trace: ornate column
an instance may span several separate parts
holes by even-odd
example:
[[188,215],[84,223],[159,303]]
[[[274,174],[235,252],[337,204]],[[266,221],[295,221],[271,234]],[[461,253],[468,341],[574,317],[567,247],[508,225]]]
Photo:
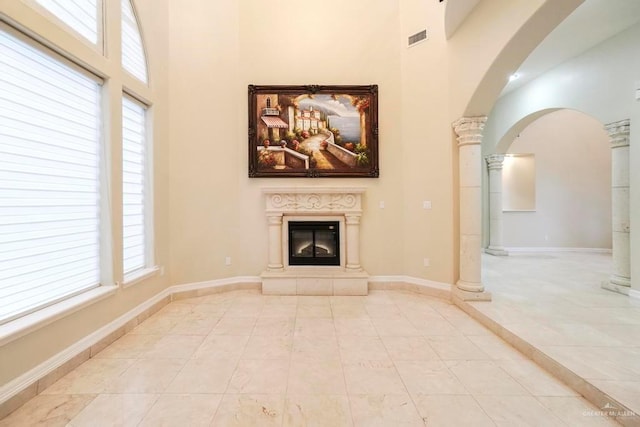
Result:
[[359,257],[359,233],[360,215],[345,215],[346,223],[346,269],[352,271],[360,271],[361,269]]
[[502,196],[502,171],[504,158],[504,154],[492,154],[485,157],[488,166],[489,174],[489,214],[490,220],[489,231],[490,237],[489,246],[484,252],[496,256],[507,256],[508,252],[503,248],[503,219]]
[[487,117],[463,117],[452,124],[457,136],[459,151],[459,180],[460,242],[459,279],[453,291],[455,296],[464,300],[491,300],[491,295],[484,291],[484,287],[481,281],[481,196],[481,149],[482,133]]
[[269,253],[267,270],[271,271],[279,271],[283,269],[282,254],[282,233],[283,213],[269,213],[267,216],[268,220],[269,238],[268,242],[269,248],[268,255]]
[[630,200],[629,186],[630,180],[629,168],[630,120],[627,119],[605,125],[611,145],[612,193],[612,244],[613,272],[608,282],[603,283],[604,288],[628,295],[630,286],[630,216],[629,212]]

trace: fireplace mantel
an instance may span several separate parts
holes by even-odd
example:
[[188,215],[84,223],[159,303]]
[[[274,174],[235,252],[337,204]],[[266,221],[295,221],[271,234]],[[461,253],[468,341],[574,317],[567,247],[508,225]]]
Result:
[[290,188],[264,188],[263,192],[266,196],[266,209],[267,215],[272,214],[327,214],[338,213],[344,215],[352,215],[361,216],[362,210],[361,195],[365,192],[364,188],[317,187],[304,188],[295,187]]
[[[362,199],[365,189],[358,187],[269,187],[262,189],[266,201],[265,212],[268,221],[269,235],[269,245],[267,269],[262,274],[263,293],[282,295],[366,295],[368,287],[368,275],[360,265],[360,250],[359,245],[360,221],[362,214]],[[333,219],[339,221],[343,229],[340,234],[342,259],[339,266],[289,266],[285,256],[288,252],[288,240],[285,226],[289,219],[304,220],[306,217],[311,221],[322,219]]]

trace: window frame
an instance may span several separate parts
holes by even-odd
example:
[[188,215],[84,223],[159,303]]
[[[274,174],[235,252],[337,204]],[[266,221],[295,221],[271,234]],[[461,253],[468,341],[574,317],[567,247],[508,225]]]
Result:
[[[147,83],[142,82],[122,67],[120,51],[121,41],[121,3],[117,0],[99,0],[98,21],[98,43],[92,43],[34,0],[20,0],[8,4],[0,13],[0,25],[12,34],[83,74],[102,82],[100,95],[101,119],[100,142],[101,146],[100,177],[100,286],[0,325],[0,346],[5,344],[111,296],[118,294],[128,287],[138,283],[148,283],[147,279],[164,273],[164,267],[155,264],[154,189],[155,185],[154,162],[154,127],[158,125],[153,121],[155,92],[153,88],[147,48],[136,5],[132,2],[137,28],[140,34],[146,69]],[[118,163],[121,148],[121,105],[124,92],[146,106],[146,137],[147,153],[146,159],[147,193],[145,200],[147,267],[134,277],[124,277],[123,269],[117,258],[122,256],[123,248],[118,244],[117,233],[113,228],[121,211],[121,201],[113,198],[122,178],[122,170]]]
[[[127,287],[137,283],[158,271],[159,267],[155,265],[154,235],[155,235],[153,208],[154,204],[153,167],[153,143],[151,128],[151,106],[144,102],[127,90],[123,90],[121,104],[126,99],[144,109],[144,132],[145,136],[144,140],[143,163],[143,205],[144,237],[144,266],[128,272],[124,272],[124,265],[122,269],[123,279],[123,286]],[[122,254],[124,258],[124,237],[123,235]],[[124,176],[124,171],[122,171],[122,179]],[[124,125],[124,118],[121,123]],[[122,153],[125,147],[122,147]]]
[[30,7],[48,20],[60,27],[84,44],[104,55],[106,54],[106,37],[104,37],[105,31],[105,4],[111,0],[97,0],[96,9],[96,43],[93,42],[58,16],[36,0],[24,0],[27,4]]
[[[120,17],[121,29],[120,52],[120,62],[123,73],[138,82],[147,87],[150,85],[150,78],[148,58],[144,34],[141,27],[136,6],[133,0],[120,0]],[[124,62],[124,13],[122,9],[122,2],[126,2],[130,5],[133,18],[134,25],[140,40],[142,59],[144,66],[144,79],[142,79],[126,68]],[[113,0],[117,2],[119,0]]]
[[104,128],[105,118],[104,100],[105,80],[89,71],[55,50],[13,27],[0,19],[0,31],[4,32],[29,47],[38,51],[49,58],[70,69],[74,72],[96,83],[96,87],[98,99],[98,110],[96,118],[99,122],[98,128],[97,149],[98,154],[96,175],[98,186],[98,199],[97,208],[99,213],[98,222],[98,258],[99,280],[96,285],[63,296],[57,297],[39,305],[0,321],[0,342],[3,338],[2,332],[15,322],[21,323],[25,318],[40,318],[40,313],[54,311],[57,305],[65,306],[65,302],[73,300],[83,301],[87,298],[82,295],[102,295],[113,287],[114,283],[108,280],[110,274],[104,270],[104,257],[110,258],[110,234],[104,234],[110,230],[110,217],[103,207],[102,201],[105,197],[105,192],[108,186],[106,179],[107,174],[105,161],[106,149]]

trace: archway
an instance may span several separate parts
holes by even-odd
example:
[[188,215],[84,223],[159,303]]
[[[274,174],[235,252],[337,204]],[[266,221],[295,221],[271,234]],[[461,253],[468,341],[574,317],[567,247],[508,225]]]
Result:
[[[583,111],[606,125],[612,151],[613,177],[617,181],[614,185],[614,213],[615,222],[614,266],[609,288],[626,294],[634,292],[631,288],[631,268],[628,259],[638,250],[632,241],[639,238],[630,234],[630,219],[638,209],[634,208],[630,194],[635,191],[632,182],[640,182],[633,174],[639,159],[629,148],[631,136],[630,125],[634,118],[634,106],[627,95],[628,87],[636,75],[626,70],[633,69],[633,59],[638,53],[637,37],[640,32],[640,25],[636,25],[603,42],[587,52],[558,66],[519,89],[502,96],[495,104],[483,132],[483,153],[505,153],[505,147],[522,128],[540,116],[561,108],[567,108]],[[603,76],[616,75],[609,85],[601,85]],[[590,62],[592,66],[585,66],[585,60]],[[625,173],[630,167],[632,173]]]
[[517,251],[539,251],[544,250],[559,251],[574,250],[605,251],[611,249],[611,154],[608,137],[601,122],[590,115],[572,109],[549,109],[531,114],[517,122],[498,143],[496,152],[485,157],[489,169],[488,194],[488,214],[483,225],[485,236],[490,235],[487,253],[495,255],[506,255],[504,247]]
[[[459,226],[459,277],[454,290],[455,297],[466,300],[488,300],[491,296],[485,292],[481,280],[481,264],[480,260],[481,246],[481,143],[486,117],[507,81],[507,77],[560,22],[584,1],[576,0],[564,2],[544,1],[531,1],[524,4],[501,0],[489,2],[480,2],[451,39],[449,61],[451,76],[451,113],[458,144],[459,206],[460,221]],[[486,22],[494,22],[496,31],[487,31]]]
[[540,110],[527,115],[518,121],[507,130],[498,141],[494,149],[487,148],[499,154],[506,154],[509,148],[513,143],[516,137],[530,125],[539,119],[549,114],[563,109],[559,107],[554,108],[549,108]]

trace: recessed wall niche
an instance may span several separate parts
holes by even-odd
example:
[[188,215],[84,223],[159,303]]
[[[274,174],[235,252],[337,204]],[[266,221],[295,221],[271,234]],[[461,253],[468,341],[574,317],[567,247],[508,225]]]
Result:
[[535,162],[535,154],[506,154],[503,163],[503,211],[535,211],[536,207]]

